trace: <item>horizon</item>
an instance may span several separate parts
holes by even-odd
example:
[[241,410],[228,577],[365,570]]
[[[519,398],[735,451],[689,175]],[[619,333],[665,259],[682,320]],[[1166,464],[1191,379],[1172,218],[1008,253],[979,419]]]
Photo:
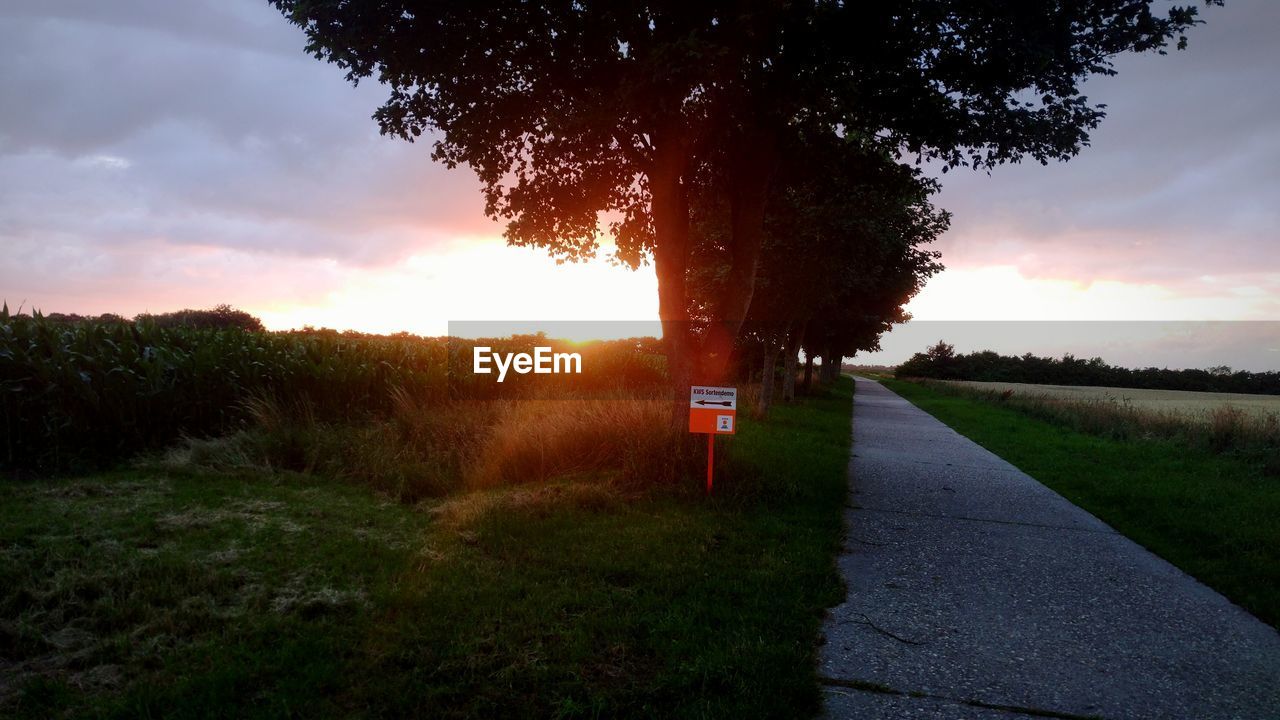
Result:
[[[1034,355],[1051,358],[1099,358],[1113,366],[1133,369],[1154,368],[1181,370],[1227,367],[1235,371],[1270,372],[1280,371],[1280,321],[1076,321],[1064,320],[1030,321],[1008,320],[1004,321],[914,321],[897,326],[880,337],[881,349],[844,357],[845,364],[872,366],[897,366],[940,341],[953,345],[958,354],[989,351],[1005,356]],[[435,335],[398,331],[367,333],[384,336],[407,334],[425,339],[450,339],[471,340],[543,335],[549,341],[576,345],[634,339],[662,339],[662,329],[660,321],[484,321],[449,321],[444,333]],[[266,330],[270,332],[294,332],[298,331],[366,333],[359,329],[318,326]],[[1149,361],[1152,356],[1167,358],[1162,362]],[[19,307],[14,314],[32,314]]]

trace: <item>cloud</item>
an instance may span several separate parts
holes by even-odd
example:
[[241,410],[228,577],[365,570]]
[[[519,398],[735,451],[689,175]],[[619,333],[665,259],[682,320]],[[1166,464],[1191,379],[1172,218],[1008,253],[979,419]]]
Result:
[[[0,26],[0,97],[6,98],[0,116],[0,237],[9,244],[80,246],[87,255],[141,241],[232,249],[253,254],[331,259],[357,265],[389,264],[453,237],[497,234],[501,229],[484,217],[477,182],[466,170],[450,171],[430,161],[426,143],[414,147],[379,135],[370,115],[384,95],[378,86],[351,88],[336,70],[302,53],[303,35],[264,2],[131,2],[79,2],[6,4]],[[33,251],[35,262],[54,263],[58,253]]]
[[[48,310],[82,312],[159,310],[227,301],[261,309],[388,302],[380,282],[410,291],[437,278],[430,266],[456,275],[470,266],[451,256],[470,240],[496,237],[502,228],[485,218],[478,183],[468,170],[450,171],[429,161],[428,147],[379,136],[371,114],[387,93],[374,82],[353,89],[338,70],[303,53],[304,36],[263,0],[8,0],[0,5],[0,293],[12,303],[25,298]],[[1270,31],[1280,23],[1280,2],[1233,0],[1225,9],[1211,8],[1186,52],[1121,59],[1118,77],[1090,80],[1088,93],[1109,105],[1110,115],[1082,155],[1066,165],[1001,167],[992,174],[947,173],[939,204],[955,212],[955,224],[938,245],[957,278],[927,300],[942,308],[1010,306],[1010,298],[980,298],[977,270],[1011,268],[1010,287],[1062,305],[1093,297],[1093,318],[1105,312],[1110,298],[1144,297],[1161,318],[1197,303],[1206,308],[1249,308],[1248,317],[1260,317],[1280,293],[1276,191],[1280,183],[1280,93],[1272,75],[1280,56]],[[511,295],[541,292],[513,272],[507,278]],[[489,262],[518,267],[517,255],[497,255]],[[607,285],[582,285],[601,295],[622,283]],[[441,312],[464,317],[466,306]]]
[[1044,167],[1034,163],[1002,167],[988,175],[961,171],[945,174],[939,203],[956,214],[952,231],[938,244],[951,268],[1014,264],[1028,277],[1175,283],[1202,274],[1244,275],[1280,267],[1280,205],[1274,201],[1280,182],[1280,127],[1272,121],[1280,112],[1280,91],[1273,80],[1280,53],[1271,36],[1280,22],[1280,2],[1239,0],[1204,12],[1207,23],[1189,33],[1190,46],[1186,51],[1120,58],[1117,77],[1091,79],[1085,88],[1091,99],[1108,105],[1108,116],[1080,156],[1068,162]]

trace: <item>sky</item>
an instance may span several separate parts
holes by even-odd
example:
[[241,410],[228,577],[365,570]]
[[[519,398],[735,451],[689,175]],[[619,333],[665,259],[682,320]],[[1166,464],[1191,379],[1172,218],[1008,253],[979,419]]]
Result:
[[[56,312],[134,314],[229,303],[258,315],[273,329],[312,326],[443,334],[451,321],[498,320],[645,321],[656,317],[656,283],[651,269],[632,271],[601,260],[583,265],[558,265],[538,250],[505,247],[500,226],[484,217],[478,183],[467,169],[449,170],[430,161],[428,146],[382,137],[370,115],[386,95],[375,82],[353,88],[337,69],[303,53],[304,35],[262,0],[6,0],[0,7],[0,296],[10,305]],[[918,321],[1209,321],[1280,320],[1280,85],[1279,3],[1268,0],[1229,0],[1226,8],[1209,8],[1185,52],[1122,58],[1118,77],[1089,80],[1085,93],[1108,106],[1109,115],[1081,156],[1065,164],[1004,166],[989,173],[951,171],[936,202],[954,213],[953,228],[936,245],[949,269],[931,281],[909,308]],[[897,349],[867,358],[892,361],[907,350],[905,328],[885,343]],[[1186,364],[1165,347],[1149,358],[1153,363]],[[1244,364],[1266,366],[1266,354]],[[1237,332],[1258,333],[1256,322]]]

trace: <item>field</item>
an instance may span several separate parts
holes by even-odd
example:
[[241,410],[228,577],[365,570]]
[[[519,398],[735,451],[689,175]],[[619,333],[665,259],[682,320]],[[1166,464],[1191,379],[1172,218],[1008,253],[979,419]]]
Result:
[[[471,372],[472,347],[482,343],[502,352],[526,352],[536,345],[557,347],[563,344],[537,335],[475,341],[406,335],[376,336],[328,331],[271,332],[164,326],[151,322],[54,322],[38,316],[11,315],[6,307],[0,308],[0,414],[6,441],[0,452],[0,471],[44,474],[110,467],[142,451],[161,449],[182,438],[215,438],[253,426],[313,429],[344,425],[366,428],[399,419],[401,434],[413,434],[421,465],[449,465],[458,438],[475,437],[505,404],[539,397],[582,400],[604,397],[643,397],[662,387],[664,367],[657,340],[647,338],[589,343],[563,348],[583,355],[581,375],[514,376],[501,383]],[[449,429],[461,425],[469,430],[449,436]]]
[[[21,320],[9,323],[0,363],[10,390],[3,405],[10,423],[48,416],[56,421],[26,425],[6,457],[20,476],[0,484],[0,715],[7,717],[789,717],[817,712],[815,645],[822,611],[842,596],[833,561],[841,531],[852,385],[847,379],[773,412],[767,421],[742,420],[737,437],[719,443],[715,498],[701,495],[701,446],[667,429],[665,402],[654,399],[652,354],[642,341],[597,346],[594,366],[611,368],[607,393],[588,375],[544,398],[517,386],[497,390],[450,380],[448,346],[428,339],[218,332],[91,326],[61,327]],[[87,472],[75,468],[100,463],[117,469]]]
[[1069,401],[1113,401],[1129,405],[1139,410],[1180,416],[1193,420],[1206,423],[1211,422],[1213,411],[1223,407],[1232,407],[1258,418],[1265,418],[1270,415],[1280,415],[1280,396],[1233,393],[1219,393],[1167,390],[990,382],[964,381],[946,381],[952,384],[997,392],[1009,391],[1026,395],[1041,395]]
[[1273,626],[1280,626],[1280,480],[1276,476],[1280,446],[1261,423],[1220,427],[1180,418],[1170,425],[1168,415],[1112,407],[1108,400],[1044,400],[1039,396],[1007,397],[997,388],[963,388],[950,383],[885,380],[886,386],[1045,484],[1123,533],[1212,587]]

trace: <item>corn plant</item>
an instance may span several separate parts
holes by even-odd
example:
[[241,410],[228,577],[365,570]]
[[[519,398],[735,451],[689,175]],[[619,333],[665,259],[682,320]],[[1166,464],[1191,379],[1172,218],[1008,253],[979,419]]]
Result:
[[[357,421],[363,417],[393,414],[399,398],[412,397],[428,412],[433,403],[567,393],[597,393],[661,383],[662,360],[648,350],[653,346],[624,340],[574,348],[583,354],[583,374],[570,376],[519,376],[501,384],[471,373],[473,341],[404,335],[376,336],[329,331],[261,332],[230,328],[162,327],[144,317],[135,322],[53,322],[38,314],[11,314],[5,304],[0,309],[0,400],[5,438],[0,454],[0,469],[50,471],[99,466],[142,450],[162,446],[182,436],[211,436],[227,432],[246,422],[249,400],[267,398],[327,422]],[[538,335],[482,341],[502,352],[525,352],[539,344],[556,344]]]

